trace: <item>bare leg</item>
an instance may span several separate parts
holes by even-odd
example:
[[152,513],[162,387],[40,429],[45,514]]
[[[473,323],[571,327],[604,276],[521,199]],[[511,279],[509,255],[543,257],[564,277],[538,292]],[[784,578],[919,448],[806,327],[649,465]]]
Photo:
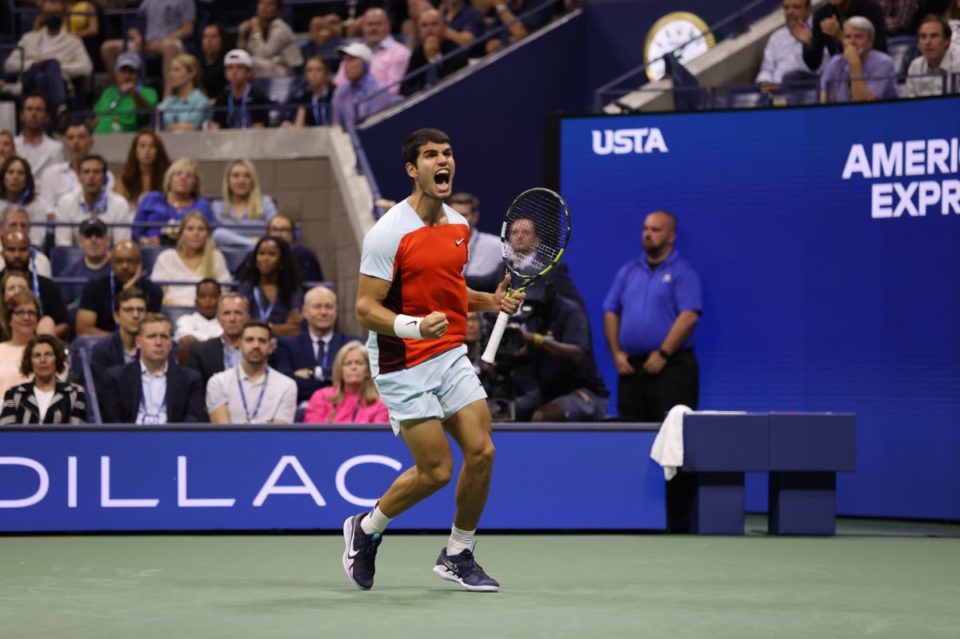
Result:
[[458,479],[456,490],[456,512],[453,525],[462,530],[476,530],[485,505],[491,480],[495,451],[491,436],[491,417],[485,400],[480,400],[463,408],[446,422],[445,427],[463,452],[464,464]]
[[380,511],[388,517],[393,518],[446,485],[451,478],[453,462],[447,440],[440,422],[434,418],[419,422],[406,422],[401,428],[401,435],[412,453],[415,465],[404,472],[396,479],[379,501]]

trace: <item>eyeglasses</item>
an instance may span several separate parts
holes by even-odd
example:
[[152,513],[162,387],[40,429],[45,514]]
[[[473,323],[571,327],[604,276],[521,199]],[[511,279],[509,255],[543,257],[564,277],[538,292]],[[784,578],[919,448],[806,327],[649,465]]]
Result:
[[20,317],[37,317],[38,313],[36,310],[26,309],[13,310],[12,315]]

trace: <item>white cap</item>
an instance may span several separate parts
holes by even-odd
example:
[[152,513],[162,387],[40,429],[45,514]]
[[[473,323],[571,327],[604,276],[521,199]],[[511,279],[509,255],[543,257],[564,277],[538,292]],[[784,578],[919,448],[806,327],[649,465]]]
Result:
[[368,64],[372,61],[373,53],[367,45],[361,42],[353,42],[348,45],[339,47],[338,50],[339,52],[362,60]]
[[232,64],[238,64],[246,67],[252,69],[253,65],[252,59],[249,53],[242,49],[232,49],[224,56],[224,66]]

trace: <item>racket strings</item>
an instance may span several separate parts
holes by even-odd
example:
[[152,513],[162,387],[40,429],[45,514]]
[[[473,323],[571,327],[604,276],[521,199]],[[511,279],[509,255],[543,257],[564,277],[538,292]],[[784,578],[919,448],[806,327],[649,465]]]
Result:
[[558,258],[566,246],[570,228],[566,208],[559,196],[546,191],[536,190],[519,197],[514,203],[506,219],[504,242],[504,255],[512,271],[524,276],[535,275],[552,265]]

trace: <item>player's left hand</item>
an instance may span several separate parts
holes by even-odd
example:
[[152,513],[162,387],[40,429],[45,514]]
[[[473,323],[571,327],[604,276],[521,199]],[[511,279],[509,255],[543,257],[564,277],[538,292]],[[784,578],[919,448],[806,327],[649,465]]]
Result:
[[510,283],[510,276],[508,273],[498,286],[494,294],[494,301],[499,310],[512,315],[519,309],[522,299],[526,297],[524,292],[512,291],[507,295],[507,290]]

